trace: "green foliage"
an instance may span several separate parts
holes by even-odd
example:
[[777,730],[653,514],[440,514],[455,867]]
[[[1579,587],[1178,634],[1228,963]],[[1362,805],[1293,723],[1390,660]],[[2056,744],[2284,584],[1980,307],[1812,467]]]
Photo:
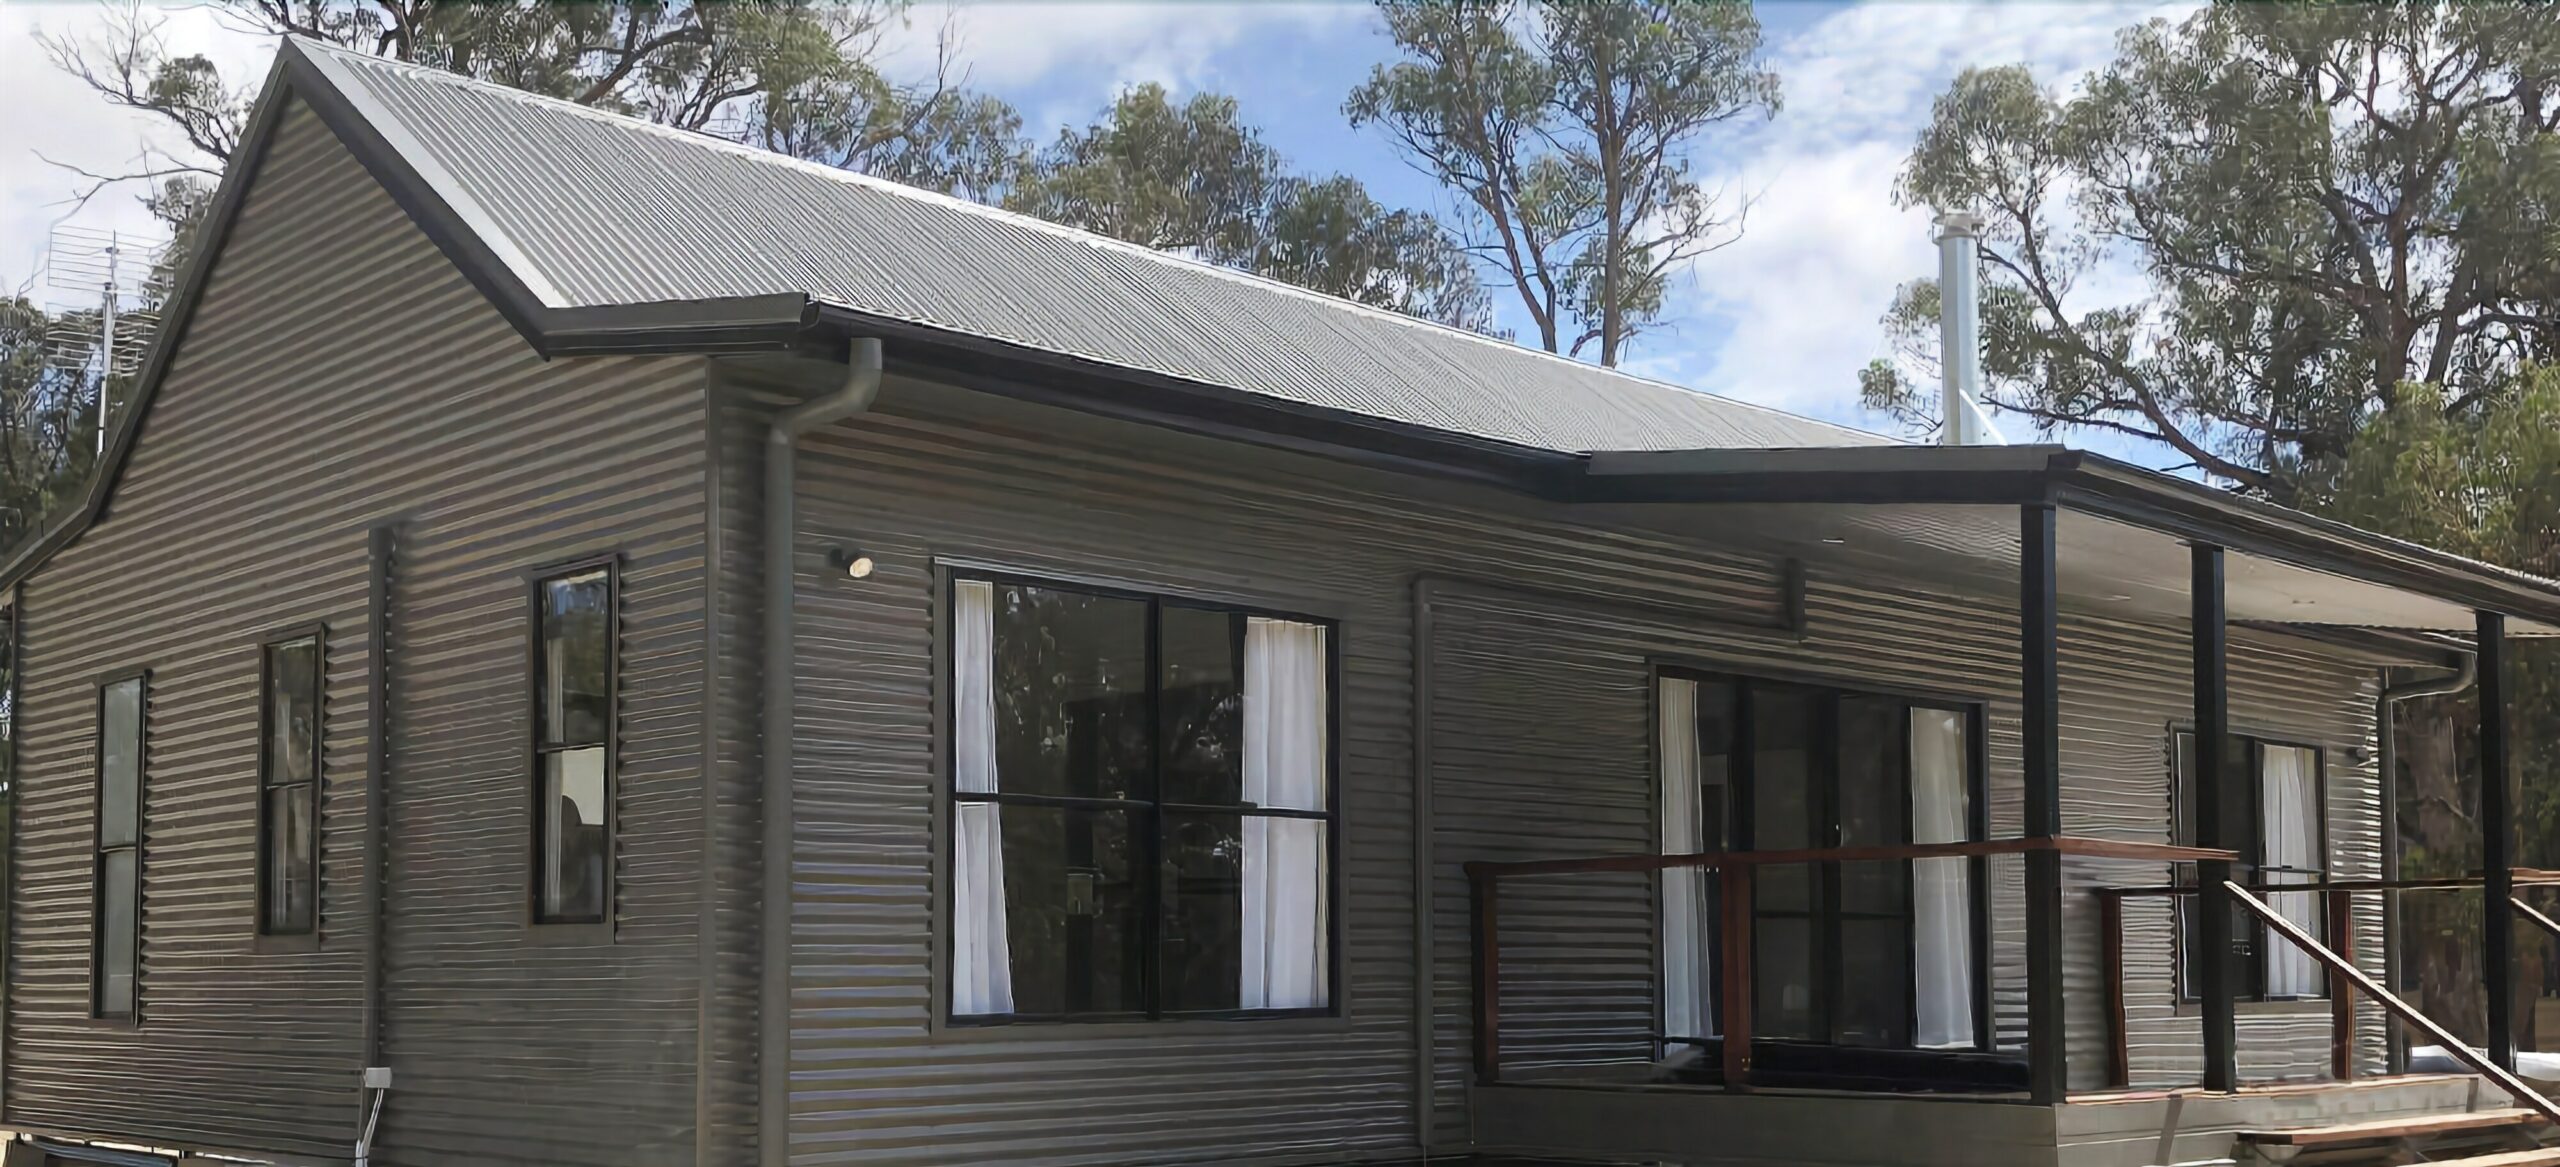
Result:
[[[2505,388],[2448,414],[2442,389],[2421,384],[2403,387],[2403,407],[2374,419],[2356,438],[2318,505],[2325,514],[2365,527],[2543,575],[2560,575],[2560,368],[2528,367]],[[2477,708],[2471,696],[2405,702],[2398,709],[2399,798],[2404,872],[2413,876],[2456,875],[2476,870],[2479,862]],[[2519,862],[2532,867],[2560,863],[2560,646],[2535,639],[2511,643],[2511,743],[2516,765]],[[2404,896],[2405,936],[2420,974],[2422,1007],[2478,1036],[2484,1024],[2477,986],[2478,900],[2473,896],[2434,894]],[[2519,928],[2526,963],[2519,976],[2539,986],[2531,971],[2548,953],[2537,932]]]
[[83,371],[95,361],[96,321],[77,314],[57,316],[21,297],[0,298],[0,556],[15,548],[65,503],[80,486],[92,462],[96,440],[96,384]]
[[[1900,180],[1902,202],[1985,214],[1983,318],[1988,396],[2046,426],[2107,430],[2166,445],[2213,475],[2288,501],[2314,497],[2369,417],[2407,408],[2404,386],[2427,382],[2447,391],[2424,407],[2455,414],[2512,383],[2526,363],[2552,355],[2560,168],[2560,8],[2510,3],[2405,6],[2222,4],[2174,24],[2157,20],[2123,32],[2116,60],[2065,99],[2018,67],[1967,70],[1937,101]],[[1926,361],[1935,339],[1927,283],[1907,288],[1885,319],[1906,354]],[[2107,289],[2137,279],[2135,296]]]
[[1754,114],[1773,115],[1780,101],[1777,77],[1759,68],[1760,28],[1749,3],[1643,0],[1529,4],[1503,0],[1380,0],[1380,12],[1404,59],[1380,67],[1345,102],[1352,123],[1380,127],[1402,153],[1460,197],[1468,250],[1503,274],[1521,299],[1547,351],[1576,353],[1595,344],[1599,363],[1615,366],[1629,340],[1662,316],[1667,279],[1687,261],[1732,239],[1739,228],[1738,211],[1696,179],[1690,152],[1710,128]]
[[1429,214],[1382,208],[1357,180],[1341,175],[1314,180],[1293,175],[1279,153],[1239,119],[1234,99],[1204,92],[1178,104],[1162,87],[1150,84],[1127,91],[1091,126],[1067,129],[1041,154],[1007,202],[1015,210],[1159,249],[1174,250],[1323,292],[1464,328],[1482,330],[1490,325],[1490,309],[1469,261]]

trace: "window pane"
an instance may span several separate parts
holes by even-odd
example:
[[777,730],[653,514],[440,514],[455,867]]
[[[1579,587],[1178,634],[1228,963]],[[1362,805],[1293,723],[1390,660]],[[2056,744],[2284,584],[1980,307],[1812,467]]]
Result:
[[137,852],[131,848],[103,853],[100,858],[100,907],[96,1010],[103,1016],[128,1017],[134,1012],[138,945]]
[[1700,837],[1706,850],[1723,850],[1730,844],[1726,824],[1728,791],[1735,734],[1735,691],[1730,684],[1699,682],[1695,690],[1698,744]]
[[319,647],[316,639],[307,638],[268,646],[266,653],[267,772],[262,776],[267,784],[312,782],[316,777],[319,721]]
[[[1820,801],[1811,787],[1815,705],[1813,695],[1802,690],[1760,686],[1752,691],[1755,766],[1752,775],[1754,850],[1805,849],[1816,845],[1813,818]],[[1808,863],[1761,866],[1754,872],[1755,902],[1764,910],[1808,911],[1814,906],[1819,870]]]
[[1910,966],[1910,942],[1906,922],[1900,919],[1850,919],[1840,921],[1841,997],[1833,1039],[1843,1044],[1871,1046],[1909,1046],[1909,993],[1913,984]]
[[1794,849],[1815,846],[1812,819],[1818,801],[1811,797],[1815,701],[1810,693],[1784,688],[1756,688],[1753,693],[1755,744],[1755,766],[1753,772],[1754,818],[1754,847],[1760,850]]
[[1243,741],[1241,616],[1232,613],[1168,605],[1161,608],[1161,725],[1164,733],[1163,798],[1169,802],[1232,805],[1240,800]]
[[1015,804],[1003,807],[1002,828],[1008,951],[1015,1013],[1039,1015],[1103,1011],[1136,1012],[1144,1010],[1143,892],[1132,825],[1144,819],[1127,811]]
[[1816,1039],[1816,988],[1813,981],[1814,960],[1812,923],[1803,917],[1761,917],[1756,924],[1752,952],[1755,982],[1755,1036],[1778,1038]]
[[998,584],[994,598],[994,710],[999,788],[1007,792],[1083,797],[1144,798],[1153,756],[1149,732],[1146,603],[1048,588]]
[[267,788],[264,792],[264,857],[266,862],[261,901],[262,931],[268,934],[301,934],[313,930],[316,881],[313,866],[313,786],[303,784]]
[[1240,816],[1168,815],[1166,821],[1164,891],[1167,918],[1162,932],[1165,1008],[1169,1010],[1232,1009],[1238,1007],[1243,945],[1243,823]]
[[604,748],[590,747],[545,754],[542,796],[544,815],[540,868],[542,919],[557,921],[594,921],[603,919],[610,858],[607,833],[609,810]]
[[605,743],[610,717],[610,576],[604,568],[599,568],[545,581],[542,586],[543,690],[541,704],[543,741],[547,744],[589,745]]
[[[1888,845],[1907,841],[1905,814],[1907,804],[1901,759],[1905,751],[1905,723],[1900,702],[1879,698],[1844,695],[1839,704],[1837,795],[1841,846]],[[1858,862],[1837,865],[1843,910],[1855,912],[1901,913],[1905,905],[1904,878],[1907,865],[1901,862]]]
[[106,686],[102,698],[100,749],[100,846],[118,846],[138,842],[139,795],[142,706],[142,680],[135,677]]

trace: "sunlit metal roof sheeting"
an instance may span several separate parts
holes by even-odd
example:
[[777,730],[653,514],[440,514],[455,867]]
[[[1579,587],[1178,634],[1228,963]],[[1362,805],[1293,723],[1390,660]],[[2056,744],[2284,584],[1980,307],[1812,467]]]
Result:
[[1549,452],[1891,444],[1878,435],[1607,370],[951,198],[422,68],[294,42],[405,159],[548,307],[582,307],[795,293],[855,311],[1311,406]]

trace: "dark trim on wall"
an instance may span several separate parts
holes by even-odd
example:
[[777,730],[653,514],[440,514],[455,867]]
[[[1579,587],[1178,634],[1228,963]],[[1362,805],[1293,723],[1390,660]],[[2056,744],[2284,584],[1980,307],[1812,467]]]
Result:
[[718,912],[721,762],[720,745],[725,706],[721,627],[724,616],[724,565],[729,543],[724,515],[728,494],[724,480],[728,459],[722,454],[726,425],[723,411],[729,402],[723,370],[716,361],[705,386],[704,473],[704,570],[702,578],[703,668],[699,729],[700,860],[696,874],[696,1024],[694,1132],[694,1162],[698,1167],[719,1162],[722,1150],[716,1129],[716,1087],[721,1079],[716,1047],[724,1021],[718,1008],[719,920]]
[[[392,635],[391,612],[401,525],[387,522],[368,530],[367,639],[367,693],[368,733],[361,884],[366,925],[361,965],[362,994],[359,1043],[359,1082],[365,1068],[386,1066],[384,1041],[385,979],[387,952],[388,834],[392,769]],[[369,1125],[365,1091],[357,1090],[356,1139],[361,1142]]]

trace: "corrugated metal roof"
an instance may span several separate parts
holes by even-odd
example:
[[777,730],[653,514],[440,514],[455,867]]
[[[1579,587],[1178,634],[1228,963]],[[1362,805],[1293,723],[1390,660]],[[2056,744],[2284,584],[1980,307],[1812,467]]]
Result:
[[1553,452],[1892,444],[1878,435],[1596,367],[988,207],[452,75],[296,41],[289,44],[314,63],[535,295],[552,307],[582,307],[796,293],[851,310],[1322,408]]

